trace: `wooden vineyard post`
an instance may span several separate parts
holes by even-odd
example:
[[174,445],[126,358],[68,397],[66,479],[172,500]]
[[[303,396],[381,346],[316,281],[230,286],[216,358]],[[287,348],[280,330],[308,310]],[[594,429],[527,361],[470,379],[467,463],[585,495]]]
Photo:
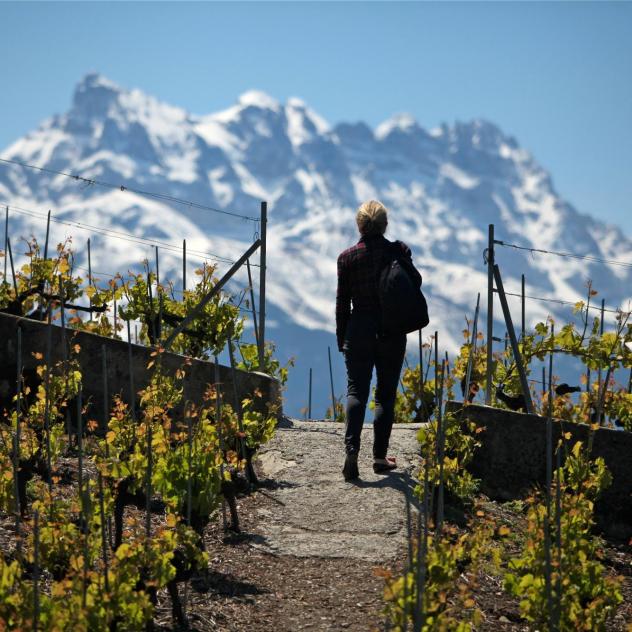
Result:
[[182,252],[182,279],[183,295],[186,290],[186,286],[187,278],[186,280],[187,266],[186,241],[186,239],[183,239]]
[[44,259],[45,261],[48,257],[48,250],[50,230],[50,229],[51,212],[49,208],[47,215],[47,220],[46,233],[44,249]]
[[[597,395],[598,398],[596,410],[596,423],[601,426],[602,418],[602,370],[599,366],[597,377],[598,382]],[[601,300],[599,329],[600,337],[603,337],[604,329],[605,301],[605,298]],[[604,393],[607,389],[607,384],[603,384]]]
[[[52,211],[48,210],[47,217],[46,234],[45,238],[44,251],[43,259],[46,260],[48,257],[48,249],[50,229],[50,222],[51,212]],[[43,305],[44,299],[42,295],[44,288],[42,285],[41,292],[39,298],[39,319],[42,320],[43,318]]]
[[[216,396],[216,425],[218,432],[218,437],[220,450],[224,455],[224,444],[223,440],[221,414],[222,416],[222,402],[221,397],[219,360],[217,354],[214,357],[214,373]],[[222,523],[224,532],[227,531],[226,507],[224,495],[222,493],[222,499],[221,503],[222,507]],[[222,457],[220,464],[220,475],[222,482],[224,479],[224,461]]]
[[192,426],[192,420],[189,408],[189,401],[185,399],[184,404],[184,413],[187,425],[187,442],[188,446],[187,465],[187,494],[186,521],[188,526],[191,527],[192,499],[192,451],[193,447]]
[[39,512],[35,509],[33,517],[33,535],[34,551],[33,574],[33,607],[34,611],[33,622],[33,631],[37,632],[39,628],[40,604],[39,584],[40,580],[40,569],[39,556],[40,540],[39,517]]
[[253,327],[256,344],[258,351],[260,347],[259,342],[259,335],[257,319],[254,291],[251,270],[250,263],[249,259],[246,259],[246,263],[250,296],[251,308],[253,320]]
[[328,348],[328,360],[329,364],[330,386],[331,390],[332,412],[332,420],[335,421],[336,419],[336,401],[334,391],[333,372],[331,358],[331,353],[329,345]]
[[418,329],[418,334],[419,358],[419,377],[420,399],[420,403],[419,412],[423,416],[423,420],[427,422],[428,416],[424,400],[425,378],[423,366],[423,350],[422,333],[422,329]]
[[[426,564],[427,551],[428,547],[429,515],[431,511],[429,507],[429,482],[428,459],[428,452],[424,465],[424,477],[423,486],[424,490],[423,511],[418,513],[416,581],[413,583],[417,586],[415,607],[414,626],[414,632],[422,630],[425,620],[424,597],[427,571]],[[423,515],[423,526],[422,523],[422,513]]]
[[551,495],[552,473],[552,382],[553,360],[553,352],[551,351],[549,358],[548,385],[548,398],[546,428],[546,493],[545,497],[546,507],[544,526],[545,577],[545,589],[547,604],[549,623],[553,623],[553,606],[551,576],[551,545],[550,536],[551,514]]
[[17,375],[16,384],[17,388],[16,399],[16,425],[14,437],[14,445],[13,456],[14,460],[13,467],[15,502],[16,511],[15,518],[16,548],[17,558],[21,558],[21,510],[19,478],[20,445],[21,433],[20,421],[21,407],[22,375],[22,331],[20,326],[17,330]]
[[[91,241],[89,237],[87,241],[88,263],[88,285],[92,287],[92,276],[91,253]],[[89,320],[92,321],[93,317],[92,310],[90,310],[89,316]],[[89,305],[92,309],[92,298],[90,295],[89,300]]]
[[556,580],[554,619],[552,630],[560,630],[562,589],[562,553],[561,528],[561,445],[558,445],[556,452],[556,489],[555,508],[556,530],[557,575]]
[[51,520],[53,515],[52,490],[52,474],[51,451],[50,428],[50,384],[51,372],[52,350],[52,308],[49,303],[47,316],[48,316],[46,339],[46,351],[45,360],[46,364],[45,387],[45,403],[44,424],[46,447],[47,482],[49,493],[51,499],[50,514]]
[[156,277],[157,295],[158,293],[158,287],[160,283],[159,266],[159,250],[158,245],[154,246],[155,250],[155,259],[156,273]]
[[159,248],[156,244],[155,249],[156,278],[156,295],[158,302],[158,308],[156,332],[157,336],[157,344],[159,347],[162,335],[163,296],[160,284],[159,267]]
[[438,543],[441,535],[444,510],[444,437],[445,433],[443,425],[443,413],[442,413],[445,366],[445,362],[442,362],[439,389],[439,395],[437,403],[437,455],[439,467],[439,485],[437,499],[437,507],[435,533],[436,531],[436,543]]
[[[13,258],[11,244],[10,239],[7,238],[7,249],[10,263],[11,267],[12,279],[15,293],[17,302],[18,298],[18,289]],[[6,276],[5,279],[6,282]]]
[[151,536],[151,505],[152,485],[151,481],[152,477],[153,458],[152,447],[152,437],[153,439],[151,419],[146,419],[146,439],[147,459],[146,482],[146,488],[145,492],[146,498],[146,506],[145,525],[147,544],[148,548]]
[[267,202],[261,202],[261,216],[260,220],[261,228],[260,272],[259,319],[259,370],[264,372],[265,348],[265,328],[266,306],[266,271],[267,239]]
[[[68,386],[68,380],[67,376],[68,370],[68,351],[66,333],[65,310],[65,298],[63,278],[60,273],[59,278],[60,310],[62,355],[64,371],[64,378],[65,390]],[[66,433],[68,437],[68,447],[70,447],[71,443],[70,413],[68,405],[65,408],[65,413]]]
[[153,296],[151,282],[151,276],[149,267],[148,263],[147,270],[147,288],[149,303],[149,314],[150,324],[148,333],[150,334],[150,340],[151,346],[158,346],[158,340],[156,328],[156,321],[154,317],[153,300]]
[[523,273],[521,276],[521,340],[524,340],[526,333],[526,324],[525,297],[525,276]]
[[495,263],[494,248],[494,224],[489,224],[488,229],[488,241],[487,256],[488,278],[487,315],[487,339],[486,368],[486,385],[485,404],[489,406],[492,404],[492,384],[493,338],[493,305],[494,283],[494,267]]
[[[102,431],[104,436],[106,436],[109,422],[109,401],[108,386],[107,363],[106,345],[102,345],[101,349],[102,361],[103,405],[103,426]],[[105,450],[106,456],[109,456],[109,445],[107,441],[105,441]]]
[[[244,437],[242,401],[239,396],[237,385],[237,373],[236,366],[232,344],[232,336],[228,336],[228,349],[233,387],[233,394],[235,410],[237,414],[239,431],[241,435],[239,439],[239,449],[241,458],[245,460],[247,456],[246,451],[246,446]],[[250,479],[250,467],[247,472]]]
[[[309,376],[308,397],[308,402],[307,419],[312,419],[312,369],[310,366],[309,372]],[[632,376],[632,370],[631,373]]]
[[109,592],[108,563],[106,530],[104,504],[104,495],[102,475],[101,471],[98,469],[98,485],[99,501],[100,523],[101,538],[102,558],[104,570],[103,571],[105,593]]
[[472,331],[472,338],[466,372],[466,376],[464,394],[464,403],[469,402],[470,400],[470,391],[471,375],[473,360],[476,350],[476,343],[478,332],[477,328],[478,326],[478,319],[480,303],[480,294],[478,292]]
[[130,321],[128,319],[127,323],[128,345],[128,362],[129,384],[130,391],[129,394],[130,399],[129,408],[133,422],[136,422],[136,416],[135,403],[136,397],[134,385],[133,359],[132,356],[132,346],[130,325]]
[[80,502],[80,512],[83,520],[85,520],[83,486],[83,436],[82,401],[82,386],[80,382],[76,399],[77,401],[77,437],[78,459],[78,486]]
[[[408,552],[407,565],[404,569],[404,579],[406,577],[408,572],[412,571],[414,567],[413,556],[412,537],[413,537],[411,517],[411,512],[409,494],[410,485],[409,474],[407,474],[405,493],[406,520]],[[408,620],[408,583],[405,579],[403,584],[403,631],[407,630]],[[413,595],[414,593],[414,585],[413,587]]]
[[4,260],[4,274],[3,278],[6,283],[7,271],[7,261],[8,243],[9,239],[8,235],[9,219],[9,207],[8,204],[5,208],[5,232],[4,251],[5,255]]
[[[500,272],[498,265],[494,265],[494,276],[510,340],[513,354],[519,374],[527,414],[533,414],[533,406],[525,369],[522,361],[522,357],[519,349],[511,316],[508,306]],[[488,375],[491,369],[488,365]]]

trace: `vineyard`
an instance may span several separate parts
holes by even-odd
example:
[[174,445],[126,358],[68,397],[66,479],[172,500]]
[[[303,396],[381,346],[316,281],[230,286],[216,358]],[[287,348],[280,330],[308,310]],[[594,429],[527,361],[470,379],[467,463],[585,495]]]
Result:
[[[102,286],[90,275],[87,281],[77,275],[68,242],[59,244],[53,258],[33,240],[26,243],[26,263],[16,270],[9,242],[7,252],[12,276],[0,284],[0,310],[18,319],[14,339],[6,342],[16,362],[6,357],[2,368],[4,385],[0,431],[0,512],[5,533],[1,566],[0,629],[49,630],[143,630],[151,625],[159,591],[169,593],[174,623],[187,626],[186,601],[179,588],[184,582],[205,583],[210,565],[202,534],[212,518],[220,512],[226,529],[240,532],[235,496],[258,485],[252,463],[258,448],[272,437],[280,406],[257,389],[238,393],[237,373],[257,369],[284,381],[288,370],[273,359],[273,347],[240,342],[244,324],[237,304],[223,291],[213,266],[203,263],[195,286],[176,300],[173,285],[161,285],[156,271],[115,277]],[[118,339],[126,326],[129,363],[126,372],[127,393],[114,391],[108,381],[106,343],[100,357],[87,359],[90,371],[102,375],[100,407],[84,391],[86,359],[78,342],[78,331]],[[43,321],[46,344],[26,357],[20,317]],[[134,384],[132,322],[137,340],[150,347],[146,384]],[[193,398],[186,386],[194,359],[208,360],[208,382],[200,397]],[[217,354],[227,347],[231,363],[232,393],[221,381]],[[164,340],[182,358],[176,370],[170,370]]]
[[[439,357],[437,333],[425,346],[419,337],[420,358],[427,348],[427,362],[405,369],[396,403],[397,422],[426,421],[418,433],[422,461],[415,477],[415,496],[407,506],[409,545],[405,571],[400,577],[386,572],[386,629],[401,631],[493,629],[521,623],[531,629],[552,631],[630,629],[632,613],[620,614],[625,592],[629,601],[630,552],[627,541],[632,533],[629,518],[625,530],[627,543],[613,549],[595,530],[595,505],[614,482],[605,459],[595,455],[595,437],[607,427],[612,434],[605,437],[613,464],[618,444],[626,451],[616,434],[632,432],[632,312],[615,309],[614,328],[604,329],[604,301],[593,318],[590,309],[597,293],[589,281],[585,300],[573,305],[574,320],[559,327],[551,317],[527,333],[524,323],[524,280],[522,296],[522,334],[516,337],[497,263],[493,259],[493,226],[490,230],[490,296],[498,292],[508,332],[503,350],[492,352],[491,341],[478,332],[479,296],[473,320],[468,320],[460,352],[450,368],[448,356]],[[515,466],[520,468],[521,452],[537,442],[539,419],[544,420],[543,480],[523,481],[523,487],[531,483],[530,495],[499,506],[480,494],[481,483],[471,472],[487,470],[489,463],[477,465],[474,460],[482,456],[494,460],[494,452],[479,450],[491,432],[512,422],[523,423],[516,411],[540,416],[529,420],[532,435],[513,445]],[[496,625],[491,623],[480,598],[491,586],[517,604]],[[555,373],[558,357],[572,357],[581,363],[579,385],[561,382]],[[626,480],[615,481],[625,492],[621,501],[626,507],[632,490],[628,471]],[[494,410],[476,405],[476,399],[482,391]],[[579,423],[585,440],[575,440]],[[415,502],[419,508],[415,522],[411,506]],[[502,488],[500,481],[491,481],[491,487]],[[622,507],[610,506],[611,516]],[[503,477],[506,473],[495,470],[493,475]],[[619,461],[628,459],[620,452]]]
[[[168,600],[172,629],[218,629],[199,620],[190,607],[191,592],[210,590],[214,560],[204,538],[219,520],[223,534],[241,532],[243,524],[236,501],[261,488],[254,462],[265,445],[279,440],[280,389],[291,365],[281,366],[264,334],[265,303],[256,312],[249,257],[263,244],[259,238],[222,278],[207,260],[196,270],[196,283],[187,289],[185,271],[181,288],[160,278],[158,252],[153,266],[144,260],[142,272],[112,275],[105,283],[93,276],[88,256],[88,275],[81,276],[68,240],[49,253],[48,236],[43,247],[33,238],[25,242],[18,266],[7,233],[4,275],[0,284],[0,326],[6,335],[0,394],[0,535],[3,545],[0,578],[0,630],[140,630],[164,628],[156,614]],[[612,327],[604,327],[604,302],[594,316],[595,289],[588,283],[585,300],[575,303],[573,321],[561,325],[550,318],[527,331],[524,319],[519,337],[514,330],[498,266],[490,255],[490,294],[499,294],[507,331],[504,348],[493,351],[490,339],[479,332],[480,296],[456,358],[440,352],[438,332],[425,341],[419,331],[419,363],[405,366],[394,409],[397,424],[419,423],[415,461],[394,489],[405,494],[405,564],[378,571],[383,597],[379,610],[380,628],[395,631],[497,629],[483,595],[490,586],[513,606],[507,629],[568,630],[619,630],[632,616],[623,599],[632,593],[629,550],[618,549],[625,578],[614,572],[605,552],[613,548],[596,531],[595,507],[616,483],[606,458],[595,455],[595,437],[607,427],[614,435],[632,432],[632,324],[629,311],[616,310]],[[508,423],[518,411],[545,423],[544,480],[524,481],[532,489],[527,497],[496,504],[481,493],[484,481],[476,477],[476,460],[493,429],[491,409],[477,405],[482,396]],[[571,358],[580,365],[578,385],[562,382],[557,375],[558,358]],[[245,265],[250,283],[237,295],[228,292],[228,280]],[[330,419],[344,422],[344,405],[334,394],[332,378]],[[252,315],[254,342],[245,342],[246,315]],[[255,631],[270,629],[254,620],[241,622]],[[585,439],[577,440],[575,426],[585,429]],[[219,354],[227,356],[228,366],[219,366]],[[482,408],[483,421],[469,412]],[[257,528],[248,514],[247,529]],[[294,449],[303,449],[297,434]]]

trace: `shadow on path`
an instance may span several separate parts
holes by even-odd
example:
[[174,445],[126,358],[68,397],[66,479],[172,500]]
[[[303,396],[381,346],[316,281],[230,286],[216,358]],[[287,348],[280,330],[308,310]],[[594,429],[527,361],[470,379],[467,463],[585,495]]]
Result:
[[402,493],[404,497],[408,496],[410,504],[416,509],[421,511],[421,504],[414,492],[416,485],[414,479],[407,473],[393,471],[383,474],[381,478],[375,481],[363,480],[362,478],[348,482],[352,485],[359,488],[372,488],[381,489],[388,488],[396,490]]

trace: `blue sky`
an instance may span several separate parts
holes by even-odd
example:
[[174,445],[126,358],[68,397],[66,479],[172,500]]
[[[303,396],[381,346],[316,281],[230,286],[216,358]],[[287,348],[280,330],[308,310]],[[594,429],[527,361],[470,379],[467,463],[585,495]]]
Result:
[[0,147],[4,147],[52,114],[68,109],[75,83],[87,72],[95,69],[126,87],[136,87],[199,114],[228,107],[242,92],[256,87],[281,100],[298,95],[330,122],[363,120],[373,126],[397,112],[411,112],[424,127],[481,117],[493,121],[524,145],[551,174],[558,191],[580,210],[620,225],[632,237],[632,3],[622,2],[471,2],[403,3],[391,2],[179,3],[0,2]]

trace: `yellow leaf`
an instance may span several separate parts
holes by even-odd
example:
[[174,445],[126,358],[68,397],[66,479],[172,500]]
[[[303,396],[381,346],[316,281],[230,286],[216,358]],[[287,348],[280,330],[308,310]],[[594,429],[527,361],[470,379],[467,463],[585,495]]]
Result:
[[504,537],[508,536],[511,532],[510,528],[505,525],[503,525],[499,527],[497,532],[500,537]]
[[175,515],[173,514],[167,514],[166,521],[167,526],[171,528],[175,527],[177,523],[177,519]]
[[470,599],[466,599],[463,603],[463,606],[466,608],[472,608],[475,606],[475,602],[472,598],[468,598]]

